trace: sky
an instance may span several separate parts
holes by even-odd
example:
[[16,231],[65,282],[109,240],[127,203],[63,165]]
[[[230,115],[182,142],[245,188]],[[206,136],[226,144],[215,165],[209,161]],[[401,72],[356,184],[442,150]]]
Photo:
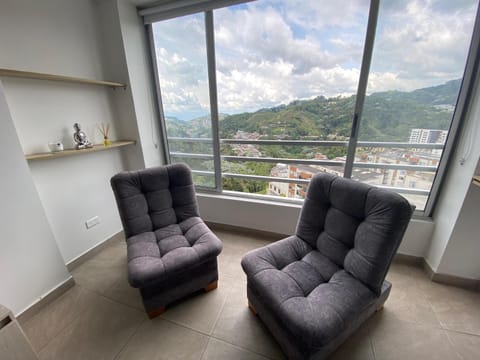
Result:
[[[216,70],[219,112],[231,114],[261,109],[319,96],[333,97],[354,95],[357,90],[368,18],[369,0],[259,0],[214,11]],[[440,84],[462,77],[476,13],[477,0],[385,0],[381,3],[367,93],[390,90],[407,91]],[[196,14],[157,23],[153,26],[156,55],[165,114],[185,120],[209,114],[209,100],[204,23],[204,14]]]

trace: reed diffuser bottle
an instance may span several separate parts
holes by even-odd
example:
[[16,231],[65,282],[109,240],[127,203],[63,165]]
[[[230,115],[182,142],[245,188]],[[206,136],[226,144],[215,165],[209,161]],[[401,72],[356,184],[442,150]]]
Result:
[[110,128],[110,124],[107,124],[101,123],[98,127],[99,130],[103,136],[103,144],[104,146],[108,146],[112,144],[108,136]]

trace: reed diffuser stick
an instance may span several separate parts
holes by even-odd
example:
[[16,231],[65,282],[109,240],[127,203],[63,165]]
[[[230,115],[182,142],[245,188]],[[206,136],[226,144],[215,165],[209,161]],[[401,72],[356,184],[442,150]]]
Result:
[[108,136],[110,128],[110,124],[106,124],[102,123],[101,124],[97,126],[99,130],[103,136],[104,140],[103,142],[104,146],[106,146],[111,145],[111,141],[110,141]]

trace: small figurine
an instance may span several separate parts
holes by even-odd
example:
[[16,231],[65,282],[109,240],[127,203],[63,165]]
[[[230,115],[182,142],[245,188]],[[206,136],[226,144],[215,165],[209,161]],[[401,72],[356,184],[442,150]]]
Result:
[[74,140],[77,145],[76,146],[76,147],[79,151],[81,149],[92,148],[93,146],[94,145],[90,142],[86,133],[81,130],[80,124],[76,123],[73,125],[75,132],[73,135]]

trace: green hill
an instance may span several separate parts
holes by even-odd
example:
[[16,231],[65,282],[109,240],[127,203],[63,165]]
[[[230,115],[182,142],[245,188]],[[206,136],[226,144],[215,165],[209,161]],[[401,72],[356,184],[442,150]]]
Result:
[[[287,105],[282,105],[249,113],[243,113],[232,115],[222,115],[219,125],[220,138],[234,138],[238,131],[258,134],[260,139],[325,140],[344,140],[350,136],[351,126],[356,96],[327,98],[323,96],[308,100],[296,100]],[[390,141],[407,142],[412,128],[448,129],[461,82],[460,80],[454,80],[442,85],[425,88],[409,92],[391,91],[374,93],[366,97],[360,130],[360,140],[369,141]],[[315,154],[322,153],[330,159],[347,154],[344,147],[327,147],[268,145],[254,146],[262,156],[282,158],[312,158]],[[186,122],[173,118],[166,120],[169,137],[200,137],[207,138],[211,137],[210,118],[207,116]],[[222,161],[222,168],[228,172],[245,174],[268,175],[274,164],[249,162],[242,163]],[[229,178],[223,180],[223,189],[259,193],[267,193],[268,182]],[[212,144],[207,143],[192,143],[181,141],[170,141],[170,151],[213,154]],[[213,161],[185,158],[192,168],[198,169],[213,170]],[[245,154],[248,148],[223,144],[220,151],[224,155],[232,155]],[[210,179],[197,177],[195,182],[202,184]]]
[[[327,98],[320,96],[310,100],[297,100],[287,105],[282,105],[272,108],[259,110],[255,112],[221,116],[220,133],[220,138],[233,138],[239,130],[251,133],[256,132],[261,135],[261,139],[343,139],[349,136],[356,96]],[[448,129],[462,80],[453,80],[441,85],[415,90],[410,92],[392,91],[374,93],[366,97],[364,107],[360,132],[360,139],[371,141],[407,141],[412,128]],[[189,137],[210,137],[209,116],[185,122],[172,118],[167,118],[167,127],[169,136]]]

